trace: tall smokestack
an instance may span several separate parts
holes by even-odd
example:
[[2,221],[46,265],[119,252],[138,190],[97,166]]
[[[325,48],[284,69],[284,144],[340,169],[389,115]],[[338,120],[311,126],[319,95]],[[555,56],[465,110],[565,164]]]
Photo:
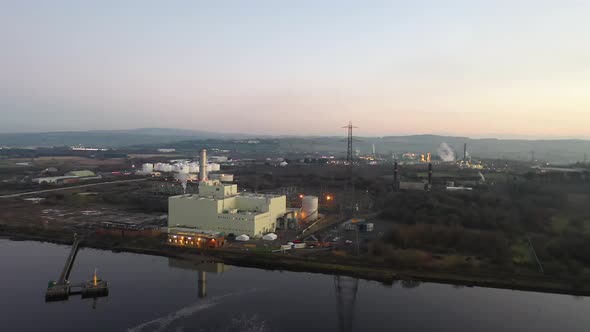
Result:
[[398,164],[397,160],[394,164],[394,191],[397,191],[398,189]]
[[432,167],[432,163],[429,163],[428,170],[428,189],[429,191],[432,185],[432,176],[433,172]]
[[463,161],[466,162],[467,160],[467,143],[464,143],[464,154]]
[[207,158],[206,149],[202,149],[200,152],[200,162],[199,177],[200,181],[206,181],[208,180],[207,167]]

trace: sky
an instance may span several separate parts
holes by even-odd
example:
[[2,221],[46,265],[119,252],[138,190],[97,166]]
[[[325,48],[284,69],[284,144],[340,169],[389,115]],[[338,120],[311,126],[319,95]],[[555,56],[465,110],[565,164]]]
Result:
[[337,0],[259,1],[255,0],[167,1],[59,1],[0,0],[0,132],[19,132],[160,127],[260,134],[322,135],[345,134],[341,127],[352,120],[361,135],[444,134],[477,137],[590,138],[590,1],[556,0],[471,0],[355,1]]

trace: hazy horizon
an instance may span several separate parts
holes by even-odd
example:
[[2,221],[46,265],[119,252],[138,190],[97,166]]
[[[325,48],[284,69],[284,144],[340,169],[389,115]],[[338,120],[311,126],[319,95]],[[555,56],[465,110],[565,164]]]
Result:
[[157,127],[259,135],[292,135],[345,136],[342,126],[350,120],[359,127],[358,136],[376,136],[430,134],[486,138],[516,138],[535,139],[590,138],[587,129],[590,118],[590,44],[584,42],[590,32],[590,3],[582,1],[466,1],[338,1],[301,1],[291,4],[272,1],[172,1],[163,3],[146,1],[80,3],[76,1],[6,1],[0,14],[0,38],[4,52],[0,59],[0,133],[104,130]]

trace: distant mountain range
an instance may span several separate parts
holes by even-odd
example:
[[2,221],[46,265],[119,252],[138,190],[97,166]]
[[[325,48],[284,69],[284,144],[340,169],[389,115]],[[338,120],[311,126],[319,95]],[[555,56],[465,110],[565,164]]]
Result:
[[[272,139],[272,144],[261,145],[259,149],[268,149],[260,152],[266,152],[275,154],[286,153],[321,153],[342,154],[346,149],[345,137],[322,136],[271,136],[234,133],[223,133],[195,130],[164,128],[141,128],[126,130],[102,130],[70,132],[24,133],[0,134],[0,146],[68,146],[77,145],[118,148],[129,146],[137,146],[186,147],[205,146],[210,143],[202,141],[212,139],[220,141],[249,138]],[[419,153],[431,153],[436,156],[441,143],[448,143],[458,159],[463,157],[463,144],[467,143],[469,155],[478,158],[491,158],[521,160],[531,160],[534,152],[535,159],[546,161],[578,162],[584,160],[586,154],[590,155],[590,141],[570,139],[566,140],[482,139],[475,139],[464,137],[429,135],[412,135],[408,136],[357,137],[353,148],[364,154],[372,154],[373,144],[377,153],[386,156],[408,152]]]
[[140,129],[118,130],[103,130],[81,131],[54,132],[32,133],[0,133],[0,146],[66,146],[79,145],[98,147],[109,147],[114,148],[133,145],[167,143],[184,140],[205,139],[231,139],[248,137],[250,135],[242,134],[220,133],[196,130],[165,128],[138,128]]
[[[408,152],[415,153],[426,153],[431,152],[434,156],[438,156],[438,150],[444,142],[449,145],[457,159],[463,158],[464,144],[467,144],[467,152],[470,157],[490,159],[531,160],[534,153],[534,158],[541,161],[560,162],[570,163],[584,161],[586,153],[590,161],[590,140],[547,140],[499,139],[476,139],[465,137],[430,135],[412,135],[408,136],[357,137],[352,149],[360,150],[361,154],[371,154],[374,144],[376,153],[386,156]],[[347,146],[342,137],[315,137],[301,138],[281,138],[281,146],[287,150],[295,150],[321,152],[344,152]]]

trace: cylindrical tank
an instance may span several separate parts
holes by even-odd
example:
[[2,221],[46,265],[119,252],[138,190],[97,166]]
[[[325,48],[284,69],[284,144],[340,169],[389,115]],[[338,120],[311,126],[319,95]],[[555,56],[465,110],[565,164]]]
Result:
[[279,164],[279,166],[284,167],[288,165],[288,163],[284,161],[281,161]]
[[188,165],[189,169],[189,173],[198,173],[199,169],[199,165],[196,163],[189,163]]
[[200,171],[199,169],[200,177],[200,181],[206,181],[208,180],[207,159],[206,149],[202,149],[200,152]]
[[154,169],[154,165],[150,163],[144,163],[142,166],[142,172],[147,174],[148,173],[152,173]]
[[313,221],[317,219],[318,215],[318,197],[314,196],[304,196],[302,200],[302,218],[303,218],[307,221]]
[[172,172],[173,168],[172,165],[168,164],[162,164],[160,168],[160,171],[165,172]]
[[220,171],[220,164],[215,163],[211,163],[208,165],[208,169],[211,169],[209,170],[213,172],[217,171]]

